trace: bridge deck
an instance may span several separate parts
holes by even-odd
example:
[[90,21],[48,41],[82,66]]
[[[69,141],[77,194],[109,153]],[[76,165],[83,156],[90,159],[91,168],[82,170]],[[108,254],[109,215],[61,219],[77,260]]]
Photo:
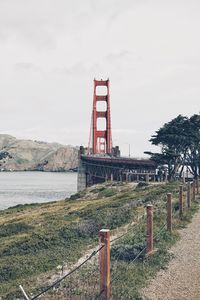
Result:
[[142,159],[137,159],[121,157],[117,157],[90,155],[80,155],[79,173],[79,177],[78,181],[80,186],[79,191],[83,186],[87,186],[108,180],[124,181],[147,180],[151,179],[155,180],[156,163],[150,160]]
[[140,168],[155,169],[156,167],[156,163],[153,161],[145,159],[138,159],[121,157],[117,157],[101,156],[94,156],[82,155],[81,158],[81,160],[89,163],[94,163],[100,165],[114,166],[126,168]]

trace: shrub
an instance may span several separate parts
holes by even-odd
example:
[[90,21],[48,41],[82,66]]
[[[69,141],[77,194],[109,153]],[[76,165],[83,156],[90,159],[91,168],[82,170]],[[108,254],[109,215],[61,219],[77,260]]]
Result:
[[116,190],[111,188],[112,189],[105,189],[99,192],[98,196],[99,198],[104,197],[110,197],[114,196],[117,192]]
[[16,277],[16,273],[13,269],[12,266],[2,266],[0,269],[0,282],[8,281],[12,279],[15,279]]
[[12,223],[5,225],[1,225],[0,228],[0,237],[5,237],[20,233],[24,233],[30,231],[28,230],[33,229],[33,227],[23,222],[20,222],[16,223]]
[[[143,243],[139,243],[134,245],[128,244],[124,244],[113,246],[111,249],[111,255],[114,259],[116,258],[119,260],[127,261],[131,261],[141,252],[144,247],[144,245]],[[145,252],[140,255],[140,259],[144,257]]]
[[81,194],[80,193],[76,193],[70,196],[70,200],[76,200],[80,198],[81,196]]
[[142,189],[147,187],[150,185],[146,182],[142,182],[142,181],[138,183],[136,187],[136,189]]

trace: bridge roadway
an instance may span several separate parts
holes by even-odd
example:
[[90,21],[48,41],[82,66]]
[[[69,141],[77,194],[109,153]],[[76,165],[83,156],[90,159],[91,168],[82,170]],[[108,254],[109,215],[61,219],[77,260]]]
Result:
[[79,191],[88,186],[99,183],[109,180],[120,181],[137,181],[142,180],[144,181],[155,180],[156,169],[156,165],[153,161],[145,159],[138,159],[123,157],[114,157],[106,155],[81,155],[80,157],[78,175],[78,189]]

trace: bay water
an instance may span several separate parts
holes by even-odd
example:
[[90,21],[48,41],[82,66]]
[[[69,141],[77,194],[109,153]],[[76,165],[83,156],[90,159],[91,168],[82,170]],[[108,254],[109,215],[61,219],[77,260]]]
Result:
[[0,172],[0,210],[20,204],[40,203],[64,199],[68,197],[77,192],[77,173],[48,172],[39,172]]

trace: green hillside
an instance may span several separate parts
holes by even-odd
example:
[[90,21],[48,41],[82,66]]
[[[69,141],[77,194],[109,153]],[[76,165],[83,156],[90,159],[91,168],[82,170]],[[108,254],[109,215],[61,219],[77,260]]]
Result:
[[[159,229],[165,220],[165,216],[166,192],[172,192],[177,199],[178,183],[164,184],[149,184],[151,185],[130,183],[108,183],[106,184],[94,186],[78,194],[73,195],[70,199],[51,203],[26,205],[20,205],[0,212],[0,296],[4,299],[23,299],[19,288],[19,284],[24,285],[29,292],[35,293],[51,276],[57,272],[57,268],[63,261],[70,267],[84,254],[86,250],[98,244],[98,232],[100,228],[109,228],[115,235],[126,230],[128,224],[136,224],[145,211],[144,205],[148,203],[154,203],[154,208],[158,214],[154,225]],[[145,230],[140,240],[136,240],[132,239],[132,243],[136,242],[141,246],[144,242]],[[114,257],[119,251],[117,244],[112,248]],[[126,242],[130,244],[130,236]],[[142,229],[144,231],[145,221],[144,223]],[[132,251],[137,251],[132,247]]]

